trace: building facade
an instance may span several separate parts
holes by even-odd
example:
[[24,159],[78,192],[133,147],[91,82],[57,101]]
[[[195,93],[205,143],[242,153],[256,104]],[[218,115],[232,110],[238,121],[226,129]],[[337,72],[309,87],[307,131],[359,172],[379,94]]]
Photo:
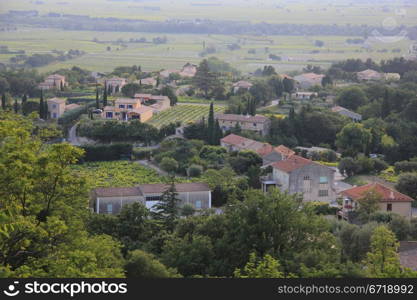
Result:
[[39,84],[39,88],[43,90],[58,89],[58,90],[61,89],[67,85],[65,78],[66,77],[58,74],[52,74],[54,75],[49,75],[43,82]]
[[114,78],[106,79],[105,82],[105,86],[107,90],[108,91],[109,91],[113,94],[121,91],[122,88],[127,84],[127,80],[124,78],[116,77],[112,77]]
[[[135,187],[119,188],[97,188],[92,191],[91,196],[91,206],[96,213],[103,214],[118,214],[124,205],[135,203],[143,203],[148,209],[152,209],[161,199],[162,194],[169,188],[169,185],[163,184],[143,184]],[[211,191],[208,185],[204,183],[180,183],[175,185],[178,194],[179,206],[190,204],[197,210],[207,209],[211,208]]]
[[215,119],[219,121],[219,125],[224,132],[235,127],[238,125],[243,130],[248,130],[253,131],[263,136],[267,135],[269,133],[270,127],[271,122],[269,118],[260,115],[252,116],[248,115],[228,114],[215,114]]
[[293,155],[285,159],[272,164],[273,172],[261,179],[263,192],[267,192],[269,188],[276,187],[291,194],[299,194],[303,196],[303,201],[308,202],[314,201],[331,203],[335,201],[337,197],[334,185],[334,170],[326,166],[321,165],[310,160],[296,155]]
[[381,199],[379,203],[379,210],[385,212],[390,212],[395,213],[407,218],[412,218],[412,206],[413,199],[410,197],[392,189],[381,184],[377,183],[372,183],[362,186],[356,187],[342,191],[341,194],[343,197],[343,202],[342,215],[347,218],[348,213],[355,210],[359,208],[358,199],[362,198],[367,192],[374,191],[380,195]]
[[153,111],[152,108],[146,106],[142,106],[141,102],[137,99],[125,98],[118,98],[115,102],[115,106],[107,106],[103,108],[102,118],[109,119],[113,119],[123,121],[138,120],[142,122],[145,122],[151,119],[153,115]]

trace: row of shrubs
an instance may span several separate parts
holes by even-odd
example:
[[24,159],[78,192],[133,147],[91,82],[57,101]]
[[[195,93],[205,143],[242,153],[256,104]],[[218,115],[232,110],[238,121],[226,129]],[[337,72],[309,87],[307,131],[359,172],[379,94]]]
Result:
[[396,162],[394,165],[395,172],[398,174],[402,172],[412,172],[417,171],[417,160],[413,160],[409,161],[406,161]]
[[113,144],[107,144],[85,145],[81,147],[85,150],[85,154],[81,162],[100,161],[108,161],[124,159],[131,159],[133,147],[132,144],[124,143],[115,143]]

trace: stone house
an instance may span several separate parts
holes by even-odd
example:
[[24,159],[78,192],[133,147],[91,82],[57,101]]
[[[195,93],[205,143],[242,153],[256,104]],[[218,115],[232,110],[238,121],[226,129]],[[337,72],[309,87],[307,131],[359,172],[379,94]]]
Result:
[[106,79],[105,82],[105,86],[108,91],[110,90],[112,94],[119,92],[120,92],[123,87],[127,84],[127,80],[124,78],[116,77],[112,77],[114,78]]
[[137,120],[142,121],[140,122],[145,122],[152,118],[153,114],[153,109],[146,106],[142,106],[141,101],[137,99],[125,98],[118,98],[115,102],[115,106],[104,106],[102,114],[102,118],[109,119],[113,119],[122,121]]
[[368,69],[357,73],[357,79],[361,81],[377,81],[382,79],[382,74],[376,71],[371,69]]
[[[106,188],[97,188],[92,191],[91,196],[91,206],[96,213],[105,214],[118,214],[123,206],[137,202],[144,204],[149,210],[160,200],[162,195],[170,186],[166,184],[142,184],[135,187],[128,187],[116,188],[112,187]],[[209,187],[206,183],[179,183],[175,185],[180,201],[179,206],[183,206],[185,204],[190,204],[197,210],[207,209],[211,208],[211,191]]]
[[57,74],[52,74],[54,75],[49,75],[43,82],[39,84],[39,88],[43,90],[57,89],[61,89],[61,87],[63,87],[67,86],[67,84],[64,76]]
[[53,119],[57,119],[61,117],[64,113],[64,112],[80,107],[80,105],[76,104],[72,104],[66,105],[66,100],[62,98],[50,98],[52,99],[47,99],[48,111],[49,118]]
[[215,119],[217,119],[221,128],[223,132],[233,128],[238,124],[242,130],[248,130],[253,131],[263,136],[267,135],[269,132],[271,123],[270,119],[264,116],[260,115],[251,116],[249,115],[227,114],[215,114]]
[[296,153],[288,148],[282,145],[274,147],[268,143],[264,143],[253,140],[233,134],[229,134],[229,135],[221,139],[220,142],[221,146],[226,148],[229,151],[240,151],[245,150],[254,151],[262,157],[263,161],[263,167],[277,161],[285,159]]
[[314,201],[331,203],[335,201],[337,197],[334,185],[334,176],[335,170],[328,167],[296,155],[292,155],[286,159],[271,164],[273,172],[267,176],[261,178],[262,188],[264,192],[267,192],[269,188],[276,187],[291,194],[299,194],[303,196],[303,201],[307,202]]
[[148,85],[154,87],[157,85],[157,80],[151,77],[147,77],[149,78],[146,78],[139,80],[140,84],[143,85]]
[[248,90],[253,86],[253,84],[247,81],[242,81],[244,80],[240,81],[239,81],[233,84],[233,93],[235,93],[239,90],[241,89]]
[[314,92],[298,92],[291,94],[291,96],[292,99],[301,100],[309,100],[313,99],[313,98],[318,96],[318,94]]
[[361,198],[368,192],[373,190],[377,193],[380,194],[381,198],[379,205],[379,210],[385,212],[392,212],[400,215],[407,218],[412,218],[412,206],[413,199],[410,197],[392,189],[379,183],[371,183],[361,186],[355,187],[342,191],[341,194],[343,197],[343,201],[342,216],[347,217],[348,213],[355,210],[360,206],[357,200]]
[[309,73],[305,73],[294,77],[294,79],[296,82],[296,86],[299,88],[304,89],[308,89],[312,87],[317,85],[320,86],[322,85],[322,79],[326,76],[322,74]]

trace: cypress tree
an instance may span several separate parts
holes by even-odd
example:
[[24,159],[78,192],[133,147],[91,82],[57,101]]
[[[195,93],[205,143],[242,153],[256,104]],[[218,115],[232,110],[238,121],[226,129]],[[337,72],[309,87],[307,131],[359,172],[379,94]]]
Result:
[[1,105],[3,110],[6,110],[6,96],[4,92],[2,95],[1,101]]
[[100,107],[99,92],[97,85],[96,87],[96,109],[99,109]]
[[26,109],[27,97],[25,93],[22,98],[21,105],[21,107],[23,115],[26,115],[26,111],[25,107]]
[[62,81],[60,83],[60,90],[63,91],[64,91],[64,85]]
[[14,111],[17,115],[19,109],[17,108],[19,108],[18,105],[17,99],[15,97],[14,106]]
[[48,105],[47,101],[44,101],[44,120],[47,120],[49,116],[48,113]]
[[107,106],[107,99],[108,91],[106,87],[106,83],[105,82],[105,86],[103,94],[103,107]]
[[178,194],[175,185],[175,178],[171,176],[169,186],[167,190],[161,195],[161,200],[156,203],[153,207],[155,211],[154,216],[155,219],[160,221],[164,226],[167,231],[171,232],[174,230],[176,222],[179,216],[179,204],[181,200],[178,198]]
[[214,145],[215,141],[215,128],[214,111],[214,107],[213,102],[211,102],[210,107],[210,109],[208,119],[208,124],[207,133],[208,131],[207,137],[207,141],[210,145]]
[[220,127],[219,122],[220,121],[216,120],[215,125],[215,145],[220,145],[220,140],[223,136],[223,133]]
[[44,119],[44,103],[43,94],[43,90],[41,89],[40,99],[39,106],[39,117],[40,119]]

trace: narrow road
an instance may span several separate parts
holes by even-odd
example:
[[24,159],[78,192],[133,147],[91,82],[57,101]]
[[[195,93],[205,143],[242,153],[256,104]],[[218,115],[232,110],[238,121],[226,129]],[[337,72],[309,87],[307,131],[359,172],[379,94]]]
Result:
[[76,123],[69,129],[68,136],[68,142],[73,145],[78,146],[82,145],[78,138],[76,134],[76,130],[78,125],[78,123]]
[[138,160],[137,162],[141,165],[154,170],[160,175],[163,176],[168,176],[169,174],[165,171],[160,168],[156,165],[147,160]]

